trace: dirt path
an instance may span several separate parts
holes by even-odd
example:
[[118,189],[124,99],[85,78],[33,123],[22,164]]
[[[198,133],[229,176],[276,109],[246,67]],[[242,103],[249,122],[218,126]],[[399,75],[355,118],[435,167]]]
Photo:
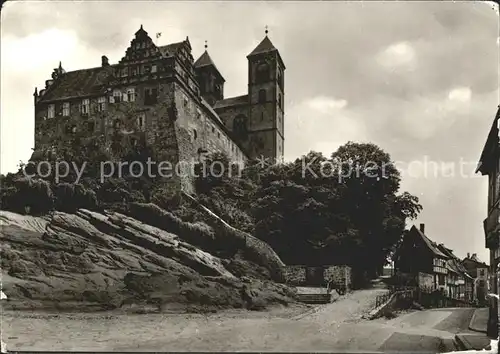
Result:
[[[304,308],[294,308],[263,313],[236,311],[210,315],[171,315],[167,314],[139,315],[110,314],[105,316],[101,315],[56,315],[4,312],[3,331],[9,350],[120,351],[228,351],[232,350],[273,351],[291,351],[330,350],[334,347],[340,349],[350,347],[346,337],[338,332],[357,333],[347,328],[361,320],[361,315],[372,308],[376,296],[385,290],[379,289],[370,289],[347,294],[331,304],[321,306],[315,311],[298,315],[299,311],[304,312]],[[370,346],[378,343],[366,341],[368,347],[362,349],[374,349]]]

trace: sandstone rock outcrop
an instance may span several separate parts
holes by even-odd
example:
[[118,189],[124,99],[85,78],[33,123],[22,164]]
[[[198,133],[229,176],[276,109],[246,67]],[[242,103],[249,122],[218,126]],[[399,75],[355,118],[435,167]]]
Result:
[[145,205],[136,205],[127,215],[115,212],[99,213],[81,209],[75,214],[56,212],[49,216],[42,218],[21,215],[0,211],[0,235],[1,243],[0,258],[3,280],[3,291],[8,295],[7,306],[18,308],[35,308],[44,307],[64,309],[80,308],[97,309],[108,309],[132,306],[148,306],[155,311],[164,311],[174,309],[198,311],[202,308],[239,307],[260,308],[272,303],[287,303],[293,300],[293,291],[281,284],[277,284],[269,279],[275,265],[266,256],[258,262],[245,256],[245,252],[237,252],[238,248],[245,247],[238,238],[233,241],[234,251],[230,257],[218,255],[217,249],[221,249],[228,240],[206,225],[185,223],[178,219],[160,218],[167,212],[158,208],[152,213],[153,207]]

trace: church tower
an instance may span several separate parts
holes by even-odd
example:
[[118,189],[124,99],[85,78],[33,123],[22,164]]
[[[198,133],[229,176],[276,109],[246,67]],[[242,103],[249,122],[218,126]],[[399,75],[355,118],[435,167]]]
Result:
[[194,64],[195,73],[200,87],[200,92],[203,98],[212,106],[218,101],[223,99],[223,87],[225,80],[220,73],[207,51],[207,45],[205,42],[205,52],[198,58]]
[[279,52],[274,46],[268,36],[267,27],[265,37],[255,49],[247,56],[248,62],[248,94],[250,107],[249,112],[248,133],[246,147],[251,158],[266,157],[272,162],[283,160],[284,142],[284,74],[285,66]]

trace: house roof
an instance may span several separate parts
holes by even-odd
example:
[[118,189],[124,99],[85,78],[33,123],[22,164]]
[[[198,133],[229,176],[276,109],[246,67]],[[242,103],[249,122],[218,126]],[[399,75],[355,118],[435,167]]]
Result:
[[500,105],[499,105],[489,133],[481,154],[475,173],[481,172],[482,175],[488,174],[490,169],[489,162],[489,156],[494,145],[498,143],[499,139],[499,135],[498,122],[500,118]]
[[471,261],[475,263],[479,266],[483,266],[487,268],[489,266],[486,263],[479,260],[476,255],[471,256],[473,257],[465,257],[463,261]]
[[181,47],[186,44],[186,41],[182,41],[182,42],[173,43],[163,46],[158,47],[158,50],[159,48],[161,54],[165,57],[169,57],[174,56]]
[[46,101],[64,99],[68,99],[73,97],[77,97],[95,95],[106,92],[107,88],[107,83],[109,79],[113,74],[113,66],[107,66],[105,67],[100,67],[80,70],[63,73],[58,79],[54,80],[53,84],[48,88],[43,96],[41,96],[41,101]]
[[451,258],[442,252],[439,249],[437,244],[429,239],[424,233],[420,231],[417,227],[413,226],[412,229],[414,229],[418,235],[419,235],[430,250],[437,256],[445,258]]
[[[107,66],[79,70],[62,73],[45,92],[43,96],[41,96],[40,101],[63,100],[74,97],[91,96],[105,93],[107,89],[107,83],[113,75],[113,72],[116,65],[111,65]],[[159,47],[158,48],[163,57],[173,57],[182,46],[190,46],[188,37],[184,41]],[[135,34],[146,33],[141,27]]]
[[241,95],[243,96],[238,96],[229,98],[215,102],[214,109],[219,109],[226,108],[234,106],[244,105],[248,104],[248,95]]

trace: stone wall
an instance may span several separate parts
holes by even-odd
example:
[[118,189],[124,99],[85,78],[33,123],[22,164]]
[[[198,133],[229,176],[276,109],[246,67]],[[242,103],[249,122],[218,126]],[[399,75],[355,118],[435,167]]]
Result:
[[352,272],[350,267],[345,265],[339,265],[335,266],[330,266],[325,268],[324,276],[326,281],[331,281],[337,284],[345,284],[347,289],[350,289],[352,285]]
[[[333,282],[336,284],[345,284],[347,289],[352,289],[352,272],[350,267],[345,265],[337,265],[335,266],[324,266],[323,269],[324,284],[326,285],[327,282]],[[285,267],[284,274],[286,283],[293,285],[308,285],[308,280],[306,275],[309,268],[316,268],[302,265],[289,265]]]
[[286,266],[284,269],[284,273],[285,281],[287,284],[294,285],[301,285],[305,284],[306,280],[306,268],[308,267],[302,266]]

